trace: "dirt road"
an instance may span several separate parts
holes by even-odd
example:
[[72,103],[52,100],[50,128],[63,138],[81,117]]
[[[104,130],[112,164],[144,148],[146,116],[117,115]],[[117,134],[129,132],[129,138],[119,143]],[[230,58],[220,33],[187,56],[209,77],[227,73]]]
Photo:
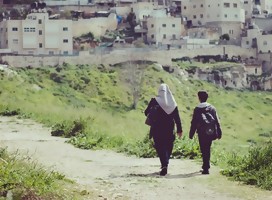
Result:
[[213,166],[210,175],[201,175],[199,171],[201,164],[194,161],[186,160],[170,160],[169,173],[166,177],[162,177],[158,176],[159,168],[160,167],[158,158],[146,159],[125,156],[125,155],[106,150],[96,151],[78,149],[66,143],[64,138],[52,137],[50,134],[50,129],[45,127],[30,120],[20,119],[13,117],[0,117],[0,147],[7,146],[9,151],[13,151],[18,150],[31,156],[36,160],[47,168],[59,171],[64,174],[69,178],[77,182],[92,191],[96,191],[91,199],[121,199],[144,200],[175,200],[179,199],[188,200],[218,199],[225,200],[272,200],[272,196],[271,192],[265,191],[233,182],[229,181],[223,176],[219,175],[219,169]]

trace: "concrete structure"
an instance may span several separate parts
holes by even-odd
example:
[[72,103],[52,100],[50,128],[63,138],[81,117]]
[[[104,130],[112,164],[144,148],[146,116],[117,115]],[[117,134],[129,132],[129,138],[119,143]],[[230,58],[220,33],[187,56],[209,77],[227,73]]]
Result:
[[44,13],[30,13],[25,20],[8,20],[0,22],[0,49],[11,49],[12,52],[16,54],[29,54],[34,55],[45,54],[49,55],[60,54],[67,55],[73,53],[72,26],[72,20],[49,20],[47,11]]
[[272,34],[268,34],[270,35],[262,35],[258,36],[257,40],[258,52],[261,53],[268,53],[272,52]]
[[263,71],[262,70],[262,66],[261,62],[253,62],[249,63],[246,63],[245,65],[246,73],[249,75],[255,75],[257,76],[262,75]]
[[261,35],[262,34],[258,27],[253,27],[249,29],[245,32],[246,33],[242,35],[241,42],[241,47],[244,48],[256,48],[257,46],[257,37]]
[[252,17],[253,5],[253,0],[244,0],[243,7],[243,8],[245,11],[245,20],[246,22],[250,21]]
[[101,17],[86,19],[79,19],[76,21],[72,21],[72,33],[74,37],[76,37],[81,36],[81,35],[86,33],[91,32],[93,33],[95,37],[100,36],[105,34],[106,30],[116,30],[117,28],[118,23],[117,21],[116,14],[112,13],[107,17]]
[[170,17],[164,16],[166,17],[151,17],[147,19],[147,26],[148,30],[147,37],[147,42],[154,44],[160,45],[161,44],[170,44],[180,39],[182,29],[181,20],[180,18]]
[[132,8],[134,13],[135,13],[136,18],[136,22],[138,22],[144,19],[144,16],[151,16],[151,14],[153,11],[155,7],[154,7],[153,3],[145,2],[139,2],[135,4],[132,4],[131,8]]
[[91,3],[93,3],[93,1],[91,0],[44,0],[45,3],[49,6],[53,6],[68,5],[87,5]]
[[210,27],[217,27],[220,34],[229,34],[231,38],[240,38],[241,30],[245,21],[245,12],[243,8],[243,3],[239,0],[218,0],[216,4],[213,0],[184,0],[182,3],[182,16],[186,17],[188,21],[187,20],[187,25],[200,26],[204,25]]
[[163,65],[172,65],[172,58],[180,58],[186,56],[193,58],[198,55],[223,55],[225,52],[230,57],[240,55],[242,59],[250,57],[256,57],[255,49],[244,49],[240,47],[228,45],[229,46],[218,46],[211,48],[203,50],[204,49],[197,49],[191,50],[185,49],[181,49],[165,51],[154,51],[154,49],[142,48],[144,49],[131,48],[133,49],[126,48],[114,51],[109,51],[108,49],[95,53],[91,53],[88,51],[80,52],[78,56],[35,56],[31,55],[25,56],[19,56],[5,55],[1,57],[2,62],[7,62],[10,66],[19,67],[24,67],[29,66],[35,67],[48,66],[52,66],[65,63],[76,64],[109,64],[113,65],[119,63],[136,60],[142,60],[153,61],[159,63]]
[[185,17],[192,25],[193,26],[197,26],[204,25],[206,21],[205,20],[206,9],[205,6],[205,0],[183,0],[181,3],[181,15]]
[[272,1],[270,0],[260,0],[260,3],[262,11],[267,11],[268,15],[270,13],[272,13]]

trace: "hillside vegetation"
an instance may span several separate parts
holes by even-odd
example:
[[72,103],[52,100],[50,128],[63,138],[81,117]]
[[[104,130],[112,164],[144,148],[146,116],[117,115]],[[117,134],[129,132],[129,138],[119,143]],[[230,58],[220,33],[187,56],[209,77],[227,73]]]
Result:
[[272,94],[267,92],[260,92],[225,90],[206,82],[186,79],[164,71],[151,64],[124,63],[118,66],[92,66],[84,65],[72,66],[68,64],[56,67],[47,67],[32,69],[13,69],[16,73],[1,72],[0,89],[0,112],[4,115],[18,114],[22,117],[31,118],[53,128],[52,135],[61,135],[65,137],[72,137],[70,142],[78,147],[87,149],[100,148],[110,148],[144,157],[150,157],[156,154],[147,136],[149,127],[144,124],[145,117],[143,112],[151,97],[156,95],[159,84],[163,82],[167,83],[172,91],[178,104],[183,126],[183,139],[176,142],[173,157],[179,157],[183,156],[193,158],[199,156],[198,144],[196,139],[188,141],[188,133],[193,109],[199,103],[196,94],[199,89],[206,89],[210,95],[209,102],[216,107],[222,123],[223,139],[214,143],[213,162],[225,166],[228,153],[237,152],[241,155],[246,155],[251,145],[261,145],[270,140],[272,136],[271,120],[272,102]]

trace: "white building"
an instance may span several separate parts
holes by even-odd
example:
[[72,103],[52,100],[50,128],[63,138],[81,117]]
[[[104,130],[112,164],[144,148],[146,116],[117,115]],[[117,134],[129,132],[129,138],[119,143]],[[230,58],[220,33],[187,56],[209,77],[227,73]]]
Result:
[[0,49],[11,49],[12,52],[16,54],[44,55],[51,55],[58,54],[67,55],[73,53],[72,26],[72,20],[49,20],[47,11],[42,13],[31,13],[27,16],[25,20],[7,20],[0,22]]
[[147,42],[150,43],[159,45],[172,44],[177,42],[180,38],[182,29],[181,18],[170,17],[166,16],[161,16],[163,17],[153,17],[147,18],[147,26],[148,30],[147,37]]
[[240,38],[241,30],[245,21],[245,11],[243,7],[243,2],[240,0],[219,0],[215,2],[214,0],[184,0],[182,3],[181,12],[183,17],[186,17],[188,22],[193,26],[200,26],[204,25],[210,27],[218,27],[221,35],[224,34],[229,34],[231,38]]
[[272,1],[270,0],[260,0],[260,5],[263,13],[263,11],[265,11],[269,14],[272,13]]
[[93,2],[92,0],[45,0],[43,1],[47,4],[45,5],[51,6],[72,5],[87,5]]

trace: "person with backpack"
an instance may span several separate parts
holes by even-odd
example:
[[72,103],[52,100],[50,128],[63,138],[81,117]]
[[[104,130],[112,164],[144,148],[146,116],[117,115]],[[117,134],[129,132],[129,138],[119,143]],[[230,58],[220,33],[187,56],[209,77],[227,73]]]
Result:
[[189,138],[192,139],[196,131],[198,133],[198,137],[200,148],[202,155],[203,164],[202,167],[202,174],[209,174],[210,162],[211,149],[212,141],[216,139],[221,139],[222,135],[219,118],[218,119],[217,113],[215,107],[210,104],[206,102],[208,98],[208,94],[207,92],[202,90],[198,92],[198,96],[200,103],[197,107],[195,107],[192,118],[190,130],[189,134]]
[[182,133],[182,127],[178,109],[177,104],[167,84],[160,84],[158,91],[158,95],[154,98],[151,99],[145,111],[145,115],[149,117],[151,122],[150,133],[150,138],[153,138],[155,148],[161,163],[161,167],[160,176],[166,176],[170,157],[172,153],[173,146],[175,138],[174,129],[175,123],[176,125],[177,134],[181,139]]

